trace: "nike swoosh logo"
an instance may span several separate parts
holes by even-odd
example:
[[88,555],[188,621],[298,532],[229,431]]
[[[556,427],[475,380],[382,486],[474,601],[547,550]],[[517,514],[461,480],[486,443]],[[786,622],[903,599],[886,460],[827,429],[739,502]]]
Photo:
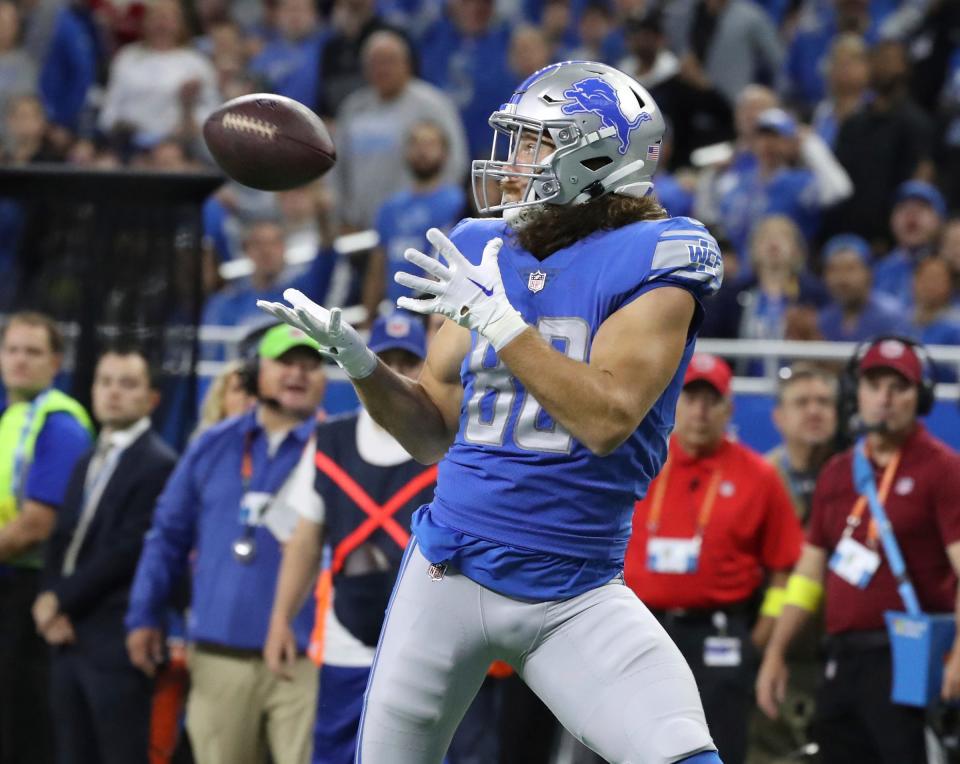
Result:
[[493,296],[493,289],[489,289],[484,286],[478,282],[468,277],[468,281],[469,281],[478,287],[486,296],[491,297]]

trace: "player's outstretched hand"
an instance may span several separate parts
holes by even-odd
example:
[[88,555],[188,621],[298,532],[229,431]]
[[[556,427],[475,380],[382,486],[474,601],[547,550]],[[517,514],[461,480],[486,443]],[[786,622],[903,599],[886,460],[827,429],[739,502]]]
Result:
[[398,307],[424,314],[438,313],[469,329],[475,330],[488,339],[498,351],[528,327],[509,301],[505,293],[498,263],[498,256],[503,243],[502,239],[494,238],[487,242],[479,265],[473,265],[439,229],[432,228],[427,231],[427,239],[447,261],[448,266],[413,248],[405,250],[404,256],[406,260],[425,271],[432,279],[401,272],[394,277],[397,283],[429,296],[422,298],[401,297],[397,301]]
[[283,295],[289,306],[282,303],[257,300],[257,306],[281,321],[301,330],[320,345],[321,354],[333,359],[352,379],[361,379],[370,375],[377,366],[377,359],[352,326],[342,320],[339,308],[328,310],[312,301],[297,289],[287,288]]

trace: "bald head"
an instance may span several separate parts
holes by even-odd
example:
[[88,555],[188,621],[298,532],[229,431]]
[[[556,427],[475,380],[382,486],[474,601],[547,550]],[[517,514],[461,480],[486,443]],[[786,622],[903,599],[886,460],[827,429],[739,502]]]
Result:
[[412,76],[412,66],[410,50],[407,41],[397,33],[385,29],[371,35],[363,46],[362,59],[365,78],[383,99],[392,99],[402,92]]

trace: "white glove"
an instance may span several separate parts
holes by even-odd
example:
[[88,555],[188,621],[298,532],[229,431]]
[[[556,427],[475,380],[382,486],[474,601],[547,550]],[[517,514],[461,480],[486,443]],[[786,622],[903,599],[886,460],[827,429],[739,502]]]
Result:
[[475,330],[490,341],[497,352],[527,328],[527,324],[509,302],[505,293],[498,264],[498,254],[503,244],[502,238],[494,238],[487,242],[479,265],[473,266],[439,229],[430,228],[426,235],[428,240],[449,263],[449,267],[415,249],[406,249],[404,258],[436,279],[429,279],[402,272],[395,274],[396,283],[433,296],[419,299],[404,296],[397,300],[398,307],[424,314],[438,313],[469,329]]
[[282,321],[302,331],[320,345],[322,354],[332,359],[353,379],[362,379],[372,374],[378,363],[377,357],[367,346],[353,327],[342,321],[339,307],[329,311],[315,303],[297,289],[287,288],[282,296],[294,307],[289,307],[281,303],[258,300],[257,306]]

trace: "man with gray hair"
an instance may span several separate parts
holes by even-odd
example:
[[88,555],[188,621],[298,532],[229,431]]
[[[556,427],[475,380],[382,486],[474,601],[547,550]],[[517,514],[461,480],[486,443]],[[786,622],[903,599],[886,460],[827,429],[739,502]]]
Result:
[[466,140],[461,120],[452,102],[436,88],[414,76],[409,45],[399,33],[383,30],[371,35],[363,47],[362,56],[364,75],[367,85],[346,99],[337,114],[338,132],[338,160],[333,172],[340,208],[341,223],[348,228],[358,230],[372,227],[378,210],[385,200],[409,184],[410,176],[405,162],[403,143],[408,129],[427,115],[442,128],[449,144],[449,159],[443,174],[443,181],[458,184],[463,180],[467,166]]

